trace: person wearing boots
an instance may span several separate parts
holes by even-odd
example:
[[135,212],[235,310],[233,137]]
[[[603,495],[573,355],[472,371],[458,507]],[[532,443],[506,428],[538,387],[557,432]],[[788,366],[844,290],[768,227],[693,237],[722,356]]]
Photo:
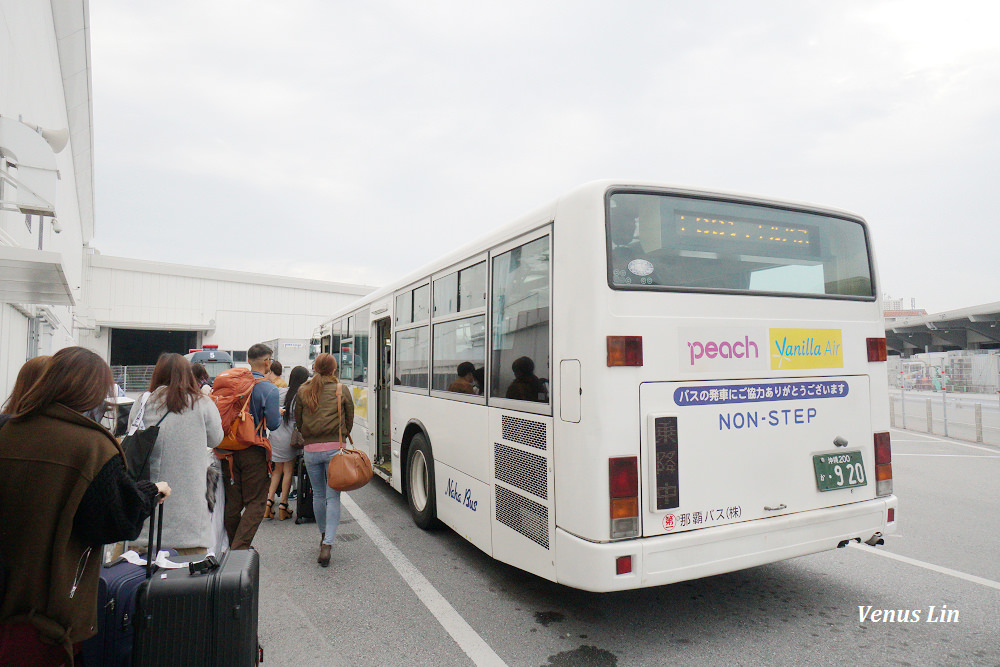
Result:
[[298,390],[294,411],[295,421],[304,440],[304,460],[313,490],[313,502],[316,522],[321,534],[321,547],[317,562],[323,567],[329,566],[332,547],[339,522],[341,509],[340,492],[327,486],[326,467],[332,458],[340,453],[344,439],[351,433],[354,417],[354,406],[350,391],[339,383],[337,375],[338,368],[336,360],[330,353],[322,353],[316,357],[314,364],[315,375]]

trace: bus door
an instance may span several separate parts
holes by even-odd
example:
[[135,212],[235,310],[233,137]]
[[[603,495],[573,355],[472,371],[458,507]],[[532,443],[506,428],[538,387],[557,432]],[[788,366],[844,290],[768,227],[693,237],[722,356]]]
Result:
[[374,465],[391,476],[392,470],[390,412],[390,399],[392,383],[391,346],[391,327],[390,318],[384,318],[373,323],[372,337],[376,344],[376,350],[377,354],[375,383],[376,413],[376,453]]

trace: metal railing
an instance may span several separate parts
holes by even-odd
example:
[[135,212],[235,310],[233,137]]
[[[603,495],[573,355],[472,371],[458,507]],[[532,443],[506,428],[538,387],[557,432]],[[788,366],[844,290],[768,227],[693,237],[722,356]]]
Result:
[[115,382],[121,386],[127,392],[142,392],[148,390],[151,381],[154,365],[122,366],[114,364],[111,368]]
[[1000,445],[1000,394],[977,394],[942,391],[914,391],[890,387],[890,422],[893,427],[993,445]]

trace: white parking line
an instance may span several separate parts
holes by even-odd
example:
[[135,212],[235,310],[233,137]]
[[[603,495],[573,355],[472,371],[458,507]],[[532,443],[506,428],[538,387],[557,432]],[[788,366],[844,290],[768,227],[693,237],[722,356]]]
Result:
[[951,454],[928,454],[898,453],[894,453],[892,458],[907,457],[941,457],[964,458],[987,459],[996,458],[1000,458],[998,455],[991,455]]
[[1000,582],[995,581],[925,562],[914,559],[873,547],[852,542],[849,546],[862,551],[926,569],[981,585],[1000,590]]
[[[930,435],[918,434],[925,438],[924,440],[899,440],[893,439],[894,442],[926,442],[927,440],[931,440],[944,443],[962,446],[989,452],[996,454],[999,450],[996,448],[992,448],[975,445],[948,439],[941,438]],[[914,435],[911,432],[905,431],[907,434]],[[898,431],[900,429],[894,429]]]
[[405,556],[384,534],[359,506],[346,494],[341,494],[341,503],[351,514],[422,602],[474,663],[479,666],[507,667],[505,663]]

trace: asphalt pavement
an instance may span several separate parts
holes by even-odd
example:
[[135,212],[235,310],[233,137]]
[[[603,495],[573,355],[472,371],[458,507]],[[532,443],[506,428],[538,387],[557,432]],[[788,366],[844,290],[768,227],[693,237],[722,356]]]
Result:
[[403,497],[377,478],[365,488],[348,494],[329,569],[317,566],[319,535],[316,525],[265,520],[254,543],[261,554],[260,638],[268,667],[314,665],[496,665],[524,666],[885,664],[890,665],[1000,664],[1000,559],[996,558],[1000,525],[1000,448],[894,429],[892,434],[895,494],[899,497],[898,530],[882,547],[850,547],[704,579],[634,591],[598,595],[566,588],[494,561],[446,527],[424,532],[412,523]]

